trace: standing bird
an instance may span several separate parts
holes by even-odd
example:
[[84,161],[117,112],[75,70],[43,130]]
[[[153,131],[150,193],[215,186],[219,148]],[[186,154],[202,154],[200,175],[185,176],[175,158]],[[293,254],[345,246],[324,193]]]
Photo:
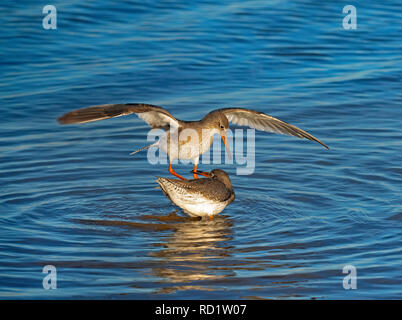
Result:
[[157,146],[168,154],[169,160],[169,172],[173,175],[183,180],[187,180],[172,170],[171,162],[176,159],[183,159],[192,160],[194,164],[193,177],[197,179],[197,168],[199,161],[199,156],[209,150],[212,144],[214,135],[219,133],[230,156],[230,152],[226,132],[229,127],[229,122],[237,125],[250,127],[259,130],[290,135],[315,141],[329,149],[327,145],[305,131],[285,122],[261,112],[240,108],[225,108],[215,110],[205,115],[203,119],[198,121],[184,121],[177,119],[166,110],[160,107],[147,104],[130,103],[126,104],[113,104],[94,106],[86,108],[75,110],[65,114],[58,119],[59,123],[64,124],[78,124],[101,120],[135,113],[153,128],[159,128],[166,131],[157,142],[134,152],[132,154],[153,146]]
[[175,179],[158,177],[157,181],[163,192],[173,203],[181,208],[192,217],[200,217],[207,216],[211,218],[219,213],[229,204],[235,200],[235,194],[231,182],[227,173],[220,169],[215,169],[210,172],[196,172],[208,178],[196,179],[185,181]]

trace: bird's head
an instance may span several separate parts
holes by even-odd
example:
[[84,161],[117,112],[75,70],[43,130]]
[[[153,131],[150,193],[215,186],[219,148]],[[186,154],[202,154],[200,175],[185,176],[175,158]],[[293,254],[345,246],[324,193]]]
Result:
[[214,133],[218,133],[221,137],[230,158],[232,157],[228,142],[227,135],[227,130],[229,127],[229,123],[228,119],[224,113],[219,110],[217,110],[208,114],[204,117],[202,121],[208,128],[213,129]]
[[197,171],[197,172],[191,171],[194,173],[210,178],[218,180],[225,184],[225,186],[229,189],[233,189],[229,176],[224,170],[218,169],[213,169],[212,171],[208,172]]

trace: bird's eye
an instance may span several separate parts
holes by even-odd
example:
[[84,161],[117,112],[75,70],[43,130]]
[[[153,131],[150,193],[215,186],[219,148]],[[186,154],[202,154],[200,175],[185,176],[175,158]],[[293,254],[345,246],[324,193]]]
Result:
[[222,125],[219,126],[221,127],[219,128],[224,129],[224,126]]

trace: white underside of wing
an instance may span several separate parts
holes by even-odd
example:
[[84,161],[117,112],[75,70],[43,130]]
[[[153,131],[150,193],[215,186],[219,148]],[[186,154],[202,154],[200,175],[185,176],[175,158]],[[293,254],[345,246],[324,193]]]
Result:
[[153,127],[163,127],[167,125],[169,125],[174,128],[178,128],[179,126],[178,122],[170,117],[160,112],[153,111],[149,111],[147,112],[137,113],[138,116],[148,124]]

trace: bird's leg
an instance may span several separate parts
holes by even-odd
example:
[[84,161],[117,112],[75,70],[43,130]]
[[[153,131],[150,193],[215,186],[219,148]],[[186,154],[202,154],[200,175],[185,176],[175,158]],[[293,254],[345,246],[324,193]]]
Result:
[[194,179],[198,179],[197,170],[197,164],[195,164],[194,167],[193,171],[193,175]]
[[197,168],[199,161],[199,156],[197,156],[194,160],[193,158],[194,168],[192,172],[193,172],[193,175],[194,179],[199,179],[198,176],[197,172]]
[[178,174],[172,169],[171,162],[169,162],[169,173],[170,173],[176,177],[180,178],[182,180],[188,180],[184,178]]

